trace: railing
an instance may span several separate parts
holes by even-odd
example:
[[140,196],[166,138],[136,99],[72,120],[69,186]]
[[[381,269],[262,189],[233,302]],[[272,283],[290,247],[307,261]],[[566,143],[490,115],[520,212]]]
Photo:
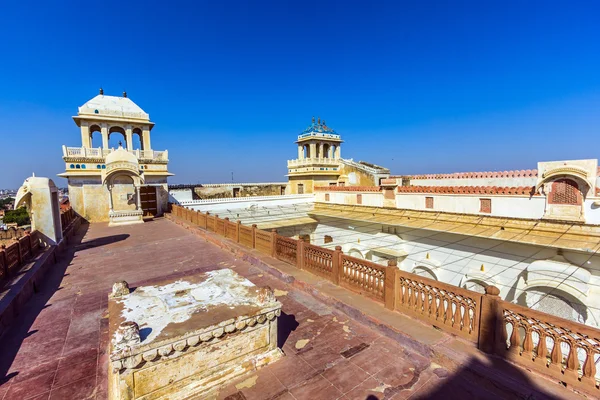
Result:
[[46,247],[42,242],[39,232],[35,231],[33,232],[26,232],[24,236],[15,240],[13,243],[8,246],[0,246],[0,284],[10,277],[16,276],[21,267]]
[[285,261],[291,264],[295,264],[297,260],[297,241],[293,239],[278,235],[277,234],[276,241],[276,255],[279,260]]
[[260,251],[266,254],[272,254],[272,242],[273,242],[271,233],[266,232],[255,228],[255,248]]
[[238,236],[238,224],[232,222],[227,219],[226,220],[225,233],[225,237],[233,240],[238,241],[237,234]]
[[[63,157],[86,158],[104,158],[116,149],[113,148],[98,148],[76,147],[71,147],[63,146]],[[138,159],[168,162],[168,150],[162,151],[146,150],[136,149],[134,150],[127,150],[131,153],[135,155]]]
[[330,279],[333,277],[333,269],[334,251],[317,246],[306,243],[302,243],[303,251],[303,268],[304,268],[317,275]]
[[[361,294],[384,305],[386,309],[400,312],[467,340],[483,351],[501,356],[509,360],[548,375],[576,388],[586,391],[600,398],[599,381],[595,364],[600,357],[600,330],[504,301],[498,296],[499,290],[493,286],[487,286],[485,295],[400,270],[395,260],[389,260],[386,266],[343,254],[339,246],[332,250],[309,244],[303,241],[278,235],[275,230],[268,232],[229,221],[208,214],[189,210],[173,204],[172,213],[189,221],[206,221],[206,229],[211,231],[211,224],[217,225],[217,233],[245,246],[320,276],[331,282]],[[11,259],[18,258],[19,252],[14,252]],[[189,211],[204,216],[195,217]]]
[[351,289],[359,292],[380,301],[385,301],[385,287],[386,267],[372,262],[341,254],[341,273],[340,284]]
[[317,164],[326,165],[338,165],[341,163],[341,159],[337,158],[303,158],[305,159],[300,159],[288,160],[287,165],[288,163],[288,168],[293,167],[297,167],[307,165]]
[[559,380],[578,388],[597,393],[597,377],[596,363],[600,354],[600,339],[599,330],[594,328],[553,316],[521,306],[500,300],[501,331],[497,338],[496,347],[496,353],[504,356],[528,368],[551,375]]
[[253,248],[255,247],[254,242],[254,235],[253,228],[250,228],[243,225],[240,225],[239,230],[239,243],[240,243],[247,247]]
[[403,271],[398,271],[398,277],[397,308],[408,314],[421,319],[425,319],[441,329],[460,336],[477,343],[478,338],[481,303],[481,294]]

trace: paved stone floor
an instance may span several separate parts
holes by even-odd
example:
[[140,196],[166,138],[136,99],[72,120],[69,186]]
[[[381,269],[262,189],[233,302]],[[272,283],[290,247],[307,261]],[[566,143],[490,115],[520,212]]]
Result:
[[393,341],[351,320],[304,293],[294,289],[257,268],[206,242],[170,221],[160,219],[144,224],[109,229],[105,224],[83,225],[79,233],[81,243],[70,247],[54,267],[45,284],[28,304],[19,321],[0,341],[0,399],[107,399],[107,294],[113,282],[124,279],[133,287],[219,268],[231,268],[259,286],[268,285],[276,290],[276,295],[283,305],[279,342],[286,355],[283,359],[223,388],[219,394],[221,399],[235,400],[252,399],[353,399],[367,400],[417,398],[489,398],[495,396],[484,387],[460,376],[452,375],[422,356],[409,352]]

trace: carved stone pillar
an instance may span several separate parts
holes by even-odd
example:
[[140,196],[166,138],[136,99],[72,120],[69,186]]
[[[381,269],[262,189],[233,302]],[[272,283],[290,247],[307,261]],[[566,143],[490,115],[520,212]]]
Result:
[[132,129],[131,126],[127,126],[126,129],[126,147],[128,151],[134,150],[133,149]]
[[108,149],[109,147],[109,141],[108,126],[107,128],[106,124],[103,124],[101,128],[102,144],[103,149]]
[[140,190],[140,186],[136,186],[136,202],[137,210],[141,210],[141,201]]
[[112,185],[108,185],[109,197],[109,210],[111,214],[114,211],[112,193]]

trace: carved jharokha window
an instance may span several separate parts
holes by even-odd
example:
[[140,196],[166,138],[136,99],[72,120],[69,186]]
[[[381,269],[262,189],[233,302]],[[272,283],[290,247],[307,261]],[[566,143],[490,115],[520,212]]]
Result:
[[324,243],[327,244],[333,242],[333,238],[331,236],[327,235],[325,235],[324,238]]
[[550,195],[550,203],[554,204],[575,205],[581,205],[581,198],[579,188],[576,182],[572,180],[566,179],[560,179],[553,182]]
[[425,207],[428,209],[433,209],[434,205],[434,201],[433,197],[426,197],[425,200]]
[[480,212],[485,213],[491,213],[491,199],[480,199]]

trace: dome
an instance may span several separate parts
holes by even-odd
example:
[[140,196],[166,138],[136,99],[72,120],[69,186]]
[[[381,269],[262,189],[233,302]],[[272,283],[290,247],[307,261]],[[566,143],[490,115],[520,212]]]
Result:
[[108,164],[121,163],[127,163],[138,164],[138,160],[136,156],[126,150],[120,145],[118,149],[110,153],[106,156],[105,161],[108,169]]
[[101,94],[96,96],[78,108],[78,115],[88,115],[110,117],[126,117],[149,120],[149,115],[130,99],[127,97],[110,96]]

